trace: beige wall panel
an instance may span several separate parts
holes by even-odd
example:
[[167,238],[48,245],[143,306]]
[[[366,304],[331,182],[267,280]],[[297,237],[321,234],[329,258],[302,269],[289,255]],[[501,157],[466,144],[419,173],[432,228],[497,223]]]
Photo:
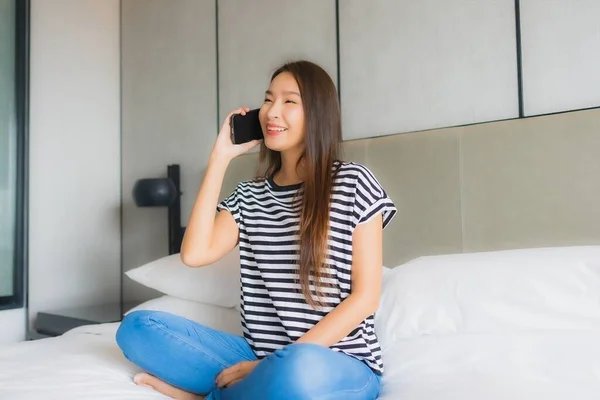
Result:
[[600,109],[544,117],[467,127],[462,136],[462,153],[465,252],[482,250],[600,243]]
[[398,135],[368,141],[367,164],[376,176],[398,208],[397,216],[384,232],[384,265],[393,266],[420,255],[460,252],[462,248],[458,140],[458,129],[448,129],[443,131],[435,131]]

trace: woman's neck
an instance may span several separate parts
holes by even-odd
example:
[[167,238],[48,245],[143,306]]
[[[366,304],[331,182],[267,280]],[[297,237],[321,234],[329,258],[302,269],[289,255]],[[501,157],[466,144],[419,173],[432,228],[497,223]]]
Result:
[[283,186],[291,185],[303,182],[305,178],[302,175],[302,162],[298,166],[298,161],[300,157],[300,152],[294,152],[288,151],[281,153],[281,169],[275,174],[274,179],[278,185]]

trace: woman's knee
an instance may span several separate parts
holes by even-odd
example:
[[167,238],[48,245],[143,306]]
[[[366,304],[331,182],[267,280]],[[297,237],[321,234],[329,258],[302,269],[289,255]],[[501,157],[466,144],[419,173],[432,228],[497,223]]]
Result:
[[375,375],[364,364],[357,369],[353,361],[349,364],[348,356],[339,353],[327,347],[314,344],[292,344],[278,350],[268,357],[268,361],[273,363],[269,380],[274,383],[268,387],[274,392],[265,398],[280,398],[276,396],[284,392],[287,399],[326,398],[334,398],[339,391],[352,392],[364,398],[375,398],[378,391],[378,385],[372,384]]
[[160,323],[160,312],[143,310],[139,311],[135,311],[126,315],[120,324],[116,334],[116,340],[117,344],[121,349],[127,358],[130,358],[141,351],[148,348],[148,337],[147,333],[149,329],[154,324]]
[[277,351],[272,355],[277,375],[278,386],[286,386],[291,393],[296,393],[299,395],[303,393],[308,394],[308,391],[317,388],[321,386],[319,382],[328,378],[327,369],[332,367],[327,362],[329,354],[332,350],[322,345],[308,344],[295,344],[289,345]]

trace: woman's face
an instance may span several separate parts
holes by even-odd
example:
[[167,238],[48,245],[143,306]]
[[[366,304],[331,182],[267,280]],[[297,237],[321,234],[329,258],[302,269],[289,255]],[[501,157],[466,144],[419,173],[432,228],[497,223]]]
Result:
[[292,74],[288,72],[283,72],[275,77],[270,84],[268,89],[265,94],[265,99],[259,113],[259,117],[264,137],[264,144],[270,150],[282,152],[294,149],[299,150],[303,149],[305,132],[304,125],[304,113],[298,85]]

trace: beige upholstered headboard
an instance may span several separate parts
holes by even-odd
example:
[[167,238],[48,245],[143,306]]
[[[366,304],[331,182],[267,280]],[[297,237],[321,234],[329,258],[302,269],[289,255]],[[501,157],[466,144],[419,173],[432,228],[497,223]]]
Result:
[[[600,244],[600,109],[404,134],[343,142],[344,159],[363,163],[372,170],[397,206],[399,212],[384,234],[384,265],[394,266],[421,255],[482,251],[531,247]],[[221,196],[228,194],[239,181],[251,178],[256,170],[257,153],[237,157],[229,168]]]

